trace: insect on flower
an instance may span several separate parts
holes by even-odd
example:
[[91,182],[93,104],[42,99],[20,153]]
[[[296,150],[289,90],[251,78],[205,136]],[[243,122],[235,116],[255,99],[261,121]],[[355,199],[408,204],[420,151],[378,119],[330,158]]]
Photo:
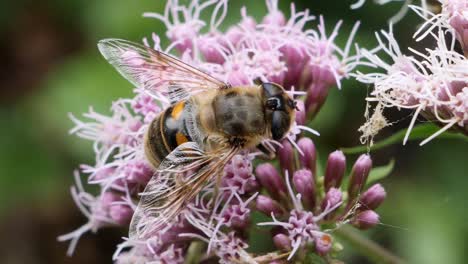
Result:
[[98,47],[105,58],[126,78],[135,85],[144,89],[150,94],[159,97],[164,96],[169,98],[171,105],[154,118],[147,129],[144,146],[146,157],[157,170],[145,188],[130,225],[130,237],[147,238],[163,225],[180,214],[188,202],[201,192],[206,183],[216,179],[216,187],[219,185],[224,165],[243,149],[258,149],[268,158],[274,157],[274,150],[261,143],[267,140],[280,140],[290,131],[295,119],[296,103],[280,85],[263,81],[257,79],[254,86],[232,86],[213,77],[169,55],[129,41],[113,39],[99,41]]

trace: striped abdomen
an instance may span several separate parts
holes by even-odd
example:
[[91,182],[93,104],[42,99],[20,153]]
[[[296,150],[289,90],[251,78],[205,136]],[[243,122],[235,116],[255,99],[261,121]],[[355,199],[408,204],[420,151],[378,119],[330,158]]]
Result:
[[191,140],[189,133],[187,131],[185,119],[187,118],[187,114],[185,110],[186,106],[185,101],[182,101],[168,108],[157,116],[151,123],[146,134],[145,147],[145,152],[148,159],[156,169],[162,160],[171,152],[180,145]]

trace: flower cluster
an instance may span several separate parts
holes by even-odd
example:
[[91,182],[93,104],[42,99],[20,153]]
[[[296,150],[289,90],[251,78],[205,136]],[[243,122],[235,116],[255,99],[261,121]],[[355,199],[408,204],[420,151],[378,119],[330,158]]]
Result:
[[[372,161],[368,155],[361,155],[354,164],[348,179],[347,189],[343,183],[346,166],[346,158],[341,151],[332,152],[329,156],[324,174],[317,173],[316,158],[317,154],[313,142],[308,138],[301,138],[298,143],[304,151],[304,155],[300,157],[299,167],[292,166],[280,166],[284,174],[282,178],[277,170],[269,163],[260,164],[256,169],[256,175],[262,185],[268,191],[268,195],[259,195],[256,200],[256,209],[271,217],[273,221],[260,223],[258,225],[278,227],[271,229],[272,239],[278,249],[288,252],[288,260],[295,256],[301,257],[306,255],[308,249],[313,248],[318,255],[328,255],[333,249],[333,243],[332,234],[335,229],[346,223],[350,223],[359,229],[367,229],[379,224],[379,216],[374,210],[382,203],[386,196],[386,192],[380,184],[376,184],[365,190],[366,182],[372,166]],[[294,156],[294,152],[290,152],[289,156]],[[282,164],[289,164],[289,162],[282,162]]]
[[[440,130],[422,142],[421,146],[448,129],[462,132],[468,136],[468,59],[456,50],[457,40],[466,55],[468,50],[466,46],[467,39],[466,34],[468,26],[468,5],[466,1],[456,1],[443,1],[442,13],[437,15],[430,14],[428,11],[417,7],[412,8],[423,17],[427,15],[430,17],[416,33],[415,36],[418,41],[425,37],[430,36],[435,40],[437,46],[433,49],[425,48],[425,54],[409,47],[413,55],[404,55],[401,51],[391,29],[387,32],[383,31],[376,35],[380,45],[374,50],[361,49],[360,53],[364,57],[360,64],[373,67],[385,69],[386,73],[359,73],[355,76],[361,82],[374,84],[374,89],[367,100],[378,102],[374,115],[362,129],[365,137],[373,136],[379,128],[385,126],[386,121],[381,114],[384,108],[393,107],[414,110],[414,115],[404,141],[405,143],[419,114],[443,127]],[[381,50],[391,57],[393,63],[389,64],[375,54]],[[446,42],[446,35],[453,33],[452,41]]]
[[[277,0],[267,0],[268,13],[261,22],[257,22],[254,18],[248,15],[245,7],[241,9],[242,20],[236,25],[229,27],[225,34],[218,29],[227,13],[227,1],[208,1],[201,4],[193,4],[188,7],[178,5],[177,1],[168,1],[164,15],[145,12],[144,16],[162,21],[168,28],[166,35],[172,42],[172,46],[190,63],[233,85],[241,85],[252,84],[254,79],[259,78],[280,84],[288,90],[292,88],[304,90],[307,94],[305,108],[314,110],[307,112],[311,115],[315,115],[324,102],[330,88],[336,85],[341,88],[341,79],[345,78],[354,69],[356,57],[349,54],[359,24],[356,23],[349,37],[346,45],[343,49],[335,45],[334,41],[338,34],[342,21],[338,22],[331,33],[327,34],[323,17],[319,16],[317,29],[304,29],[307,23],[316,19],[308,10],[298,12],[293,4],[291,4],[291,15],[289,19],[278,9]],[[200,33],[206,22],[200,20],[200,13],[211,5],[215,5],[210,21],[208,32]]]
[[[242,8],[240,22],[223,32],[218,29],[227,13],[227,0],[191,1],[187,7],[173,0],[167,2],[164,14],[148,13],[143,15],[163,21],[167,28],[167,36],[172,42],[163,52],[177,52],[183,61],[233,85],[250,85],[257,78],[275,82],[285,87],[293,95],[306,95],[299,100],[295,126],[284,142],[264,142],[274,148],[279,146],[278,156],[287,181],[286,186],[278,174],[262,173],[265,164],[257,167],[255,176],[252,161],[258,154],[246,152],[235,156],[225,165],[221,181],[208,183],[193,201],[186,201],[184,209],[176,218],[164,224],[144,239],[131,236],[119,245],[114,257],[115,263],[182,263],[193,254],[197,255],[195,243],[205,242],[198,254],[205,260],[216,259],[221,263],[248,263],[267,262],[282,258],[281,250],[295,249],[287,254],[290,259],[307,244],[314,243],[319,254],[326,255],[332,243],[331,235],[320,226],[324,223],[351,223],[361,228],[372,226],[379,222],[374,210],[386,194],[380,186],[369,189],[368,202],[358,200],[371,166],[369,157],[365,156],[356,163],[347,197],[339,188],[346,164],[331,161],[326,174],[334,175],[332,181],[326,180],[328,188],[320,185],[315,166],[315,148],[309,139],[300,139],[300,130],[315,131],[305,126],[306,120],[314,117],[324,102],[331,87],[338,86],[356,65],[356,57],[349,54],[358,25],[354,27],[344,49],[334,44],[341,22],[337,24],[331,33],[327,34],[323,17],[319,17],[317,29],[306,29],[306,24],[315,19],[308,10],[299,11],[291,4],[291,15],[288,19],[278,8],[276,0],[267,1],[268,14],[259,23]],[[150,94],[136,88],[134,98],[116,100],[112,105],[110,116],[97,113],[92,109],[84,115],[87,121],[70,116],[76,126],[70,132],[78,136],[92,141],[96,158],[95,165],[82,165],[76,174],[77,184],[72,189],[72,195],[81,211],[89,219],[87,224],[69,234],[59,237],[61,241],[71,240],[68,254],[72,253],[80,236],[87,231],[96,232],[99,228],[113,226],[128,227],[139,200],[139,195],[156,172],[144,155],[144,135],[150,123],[169,103],[167,98]],[[255,256],[247,251],[248,230],[254,224],[251,215],[254,210],[265,212],[277,223],[287,222],[272,238],[275,244],[284,245],[268,255]],[[86,192],[81,183],[82,175],[87,175],[87,183],[99,186],[101,191],[96,197]],[[159,35],[153,34],[151,40],[144,39],[144,44],[162,51]],[[304,169],[296,171],[294,153],[296,148]],[[201,13],[212,10],[209,26],[201,18]],[[299,194],[294,196],[288,175],[293,175],[293,185]],[[267,190],[270,195],[260,195],[261,190]]]

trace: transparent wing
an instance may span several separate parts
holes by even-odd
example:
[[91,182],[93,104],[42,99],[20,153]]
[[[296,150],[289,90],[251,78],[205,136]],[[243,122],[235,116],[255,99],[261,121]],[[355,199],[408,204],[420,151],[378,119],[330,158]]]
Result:
[[129,238],[146,239],[159,230],[163,228],[165,224],[176,218],[185,207],[185,204],[193,199],[197,194],[201,192],[206,183],[210,181],[223,170],[224,166],[239,150],[231,148],[227,149],[220,149],[210,153],[205,153],[195,142],[188,142],[181,145],[170,153],[160,165],[157,171],[150,181],[141,195],[140,201],[134,214],[130,225],[129,234]]
[[[176,96],[178,100],[186,99],[184,96],[211,89],[217,89],[229,86],[227,84],[169,55],[137,43],[119,39],[105,39],[98,42],[98,48],[102,54],[122,75],[136,86],[141,87],[154,94],[161,93],[166,95]],[[175,93],[175,95],[171,95],[171,92]]]

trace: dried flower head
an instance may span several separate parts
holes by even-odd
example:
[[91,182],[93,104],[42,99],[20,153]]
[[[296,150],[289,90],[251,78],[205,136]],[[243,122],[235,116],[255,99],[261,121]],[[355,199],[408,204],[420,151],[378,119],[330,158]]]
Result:
[[[415,111],[404,141],[406,142],[418,116],[422,115],[427,119],[435,122],[442,127],[439,131],[421,142],[421,146],[448,129],[457,130],[468,135],[468,99],[467,95],[468,89],[468,59],[454,50],[455,37],[451,43],[447,43],[445,39],[446,33],[442,27],[436,27],[435,34],[428,31],[421,35],[431,35],[438,45],[435,49],[426,49],[426,55],[409,47],[414,56],[405,55],[401,52],[391,28],[388,32],[382,31],[376,35],[380,45],[374,50],[360,50],[364,59],[361,64],[384,69],[387,73],[356,73],[357,80],[374,85],[374,89],[370,94],[368,101],[378,103],[373,115],[362,128],[364,135],[374,136],[378,130],[387,124],[386,119],[381,115],[385,108],[395,107],[399,109],[410,109]],[[392,58],[394,64],[388,64],[375,54],[380,49]],[[374,125],[383,122],[383,125]]]

